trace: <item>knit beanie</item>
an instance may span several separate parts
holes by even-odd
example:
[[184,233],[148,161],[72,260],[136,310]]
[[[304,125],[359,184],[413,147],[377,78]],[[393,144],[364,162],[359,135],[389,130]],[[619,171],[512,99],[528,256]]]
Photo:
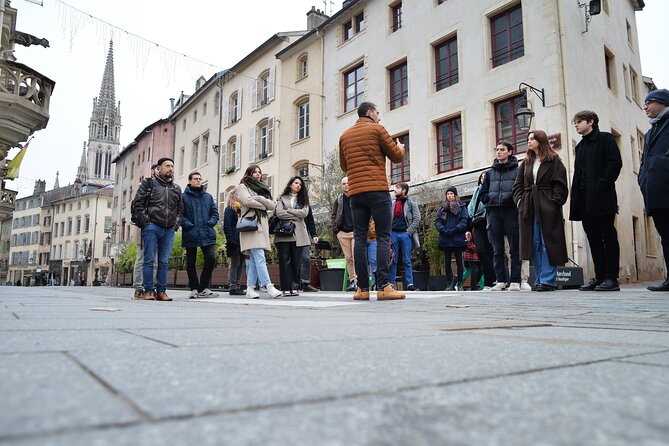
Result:
[[451,192],[453,192],[456,196],[458,195],[457,188],[454,186],[450,186],[446,191],[446,193]]
[[653,91],[646,96],[645,102],[649,101],[653,101],[669,106],[669,90],[665,89],[659,89]]

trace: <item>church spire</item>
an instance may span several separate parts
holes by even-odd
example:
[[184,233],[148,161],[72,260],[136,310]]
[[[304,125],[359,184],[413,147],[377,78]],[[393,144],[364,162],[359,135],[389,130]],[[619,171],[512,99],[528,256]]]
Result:
[[[110,41],[99,96],[93,99],[93,108],[89,126],[89,136],[88,147],[85,160],[82,156],[82,162],[86,162],[87,168],[85,173],[89,184],[102,185],[111,184],[115,170],[111,160],[119,153],[120,143],[121,118],[120,113],[120,103],[115,100],[114,62],[113,41]],[[81,180],[86,183],[82,176]]]
[[83,184],[88,184],[88,169],[86,151],[86,141],[83,144],[83,149],[79,167],[78,166],[77,177]]
[[53,189],[58,189],[60,188],[59,183],[59,171],[57,171],[56,174],[56,176],[54,184]]

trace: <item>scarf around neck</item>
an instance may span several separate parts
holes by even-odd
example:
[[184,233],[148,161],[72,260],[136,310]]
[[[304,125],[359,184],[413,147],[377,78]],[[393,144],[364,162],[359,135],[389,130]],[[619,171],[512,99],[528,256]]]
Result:
[[654,125],[665,117],[669,114],[669,106],[668,106],[663,109],[663,111],[658,114],[655,118],[651,118],[648,122],[652,125]]
[[461,209],[460,204],[461,203],[457,201],[453,201],[451,202],[446,200],[444,203],[444,210],[445,212],[449,212],[456,216],[459,216]]
[[243,178],[242,182],[251,190],[257,194],[268,199],[272,199],[271,193],[267,185],[261,181],[256,180],[250,176],[248,176]]

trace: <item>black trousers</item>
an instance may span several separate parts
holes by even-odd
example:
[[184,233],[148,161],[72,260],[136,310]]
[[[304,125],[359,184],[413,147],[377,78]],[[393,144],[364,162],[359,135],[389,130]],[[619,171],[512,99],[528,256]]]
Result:
[[455,258],[457,271],[457,275],[456,279],[461,282],[462,282],[464,271],[463,253],[465,249],[464,245],[463,247],[455,247],[441,248],[445,255],[445,272],[449,285],[453,278],[453,274],[451,266],[452,257],[454,254]]
[[285,242],[275,242],[277,249],[279,263],[280,279],[280,285],[281,291],[293,291],[299,289],[300,279],[300,270],[301,258],[303,247],[297,247],[295,241],[287,241]]
[[200,247],[203,253],[204,259],[204,266],[201,274],[199,280],[198,279],[196,268],[197,247],[186,248],[187,272],[189,283],[189,288],[192,290],[202,291],[206,288],[209,288],[213,269],[214,269],[216,259],[215,250],[215,245],[209,245],[211,246]]
[[667,278],[669,278],[669,210],[664,209],[664,210],[653,211],[651,215],[653,219],[656,228],[661,238],[661,246],[662,244],[664,258],[667,271]]
[[475,228],[473,232],[473,236],[477,254],[480,262],[480,268],[484,278],[484,282],[485,286],[493,287],[496,277],[493,265],[493,248],[488,238],[488,234],[485,227],[481,228]]
[[618,280],[619,268],[620,249],[615,226],[615,214],[583,219],[582,224],[587,236],[594,264],[596,279],[601,280],[611,279]]

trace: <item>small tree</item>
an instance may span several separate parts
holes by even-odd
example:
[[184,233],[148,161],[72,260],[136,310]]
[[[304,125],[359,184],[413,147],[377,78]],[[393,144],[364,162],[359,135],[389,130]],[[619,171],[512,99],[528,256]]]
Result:
[[451,184],[447,182],[439,188],[430,183],[426,184],[419,184],[411,188],[411,196],[418,202],[421,212],[421,221],[418,230],[419,238],[422,244],[419,252],[415,253],[416,259],[428,259],[430,275],[443,275],[445,271],[444,267],[445,263],[444,254],[439,248],[439,234],[435,226],[435,219],[440,204],[444,198],[444,192]]
[[332,257],[338,257],[342,256],[341,250],[337,243],[335,243],[334,230],[331,220],[331,215],[334,202],[341,192],[340,184],[342,179],[345,175],[340,167],[338,151],[339,150],[335,149],[326,154],[324,161],[324,171],[319,179],[313,183],[310,196],[312,197],[312,208],[320,240],[329,241],[333,246]]
[[115,264],[117,272],[122,274],[132,272],[134,268],[134,265],[137,253],[137,246],[133,241],[124,246],[117,255],[117,259]]

